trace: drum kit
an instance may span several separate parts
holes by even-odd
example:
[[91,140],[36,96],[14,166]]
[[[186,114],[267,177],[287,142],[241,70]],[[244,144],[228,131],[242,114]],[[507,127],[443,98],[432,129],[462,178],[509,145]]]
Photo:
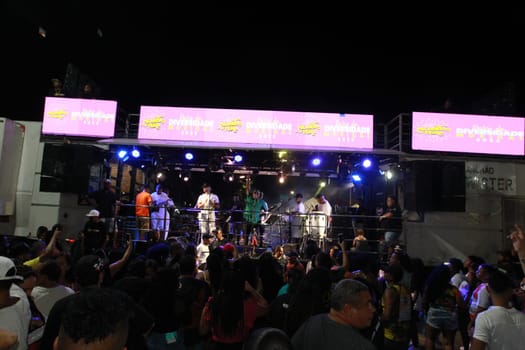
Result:
[[325,241],[327,234],[327,217],[325,213],[321,211],[311,211],[307,213],[292,213],[288,211],[284,214],[266,213],[260,223],[265,226],[263,238],[263,242],[270,244],[273,246],[288,243],[288,237],[291,237],[291,242],[298,243],[301,247],[305,245],[308,240],[314,240],[321,246]]

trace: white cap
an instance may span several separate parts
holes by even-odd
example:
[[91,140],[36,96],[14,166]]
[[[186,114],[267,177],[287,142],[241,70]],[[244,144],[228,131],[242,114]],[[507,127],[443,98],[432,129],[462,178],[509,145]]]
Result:
[[23,280],[23,277],[21,276],[16,275],[17,271],[15,265],[12,260],[6,257],[0,256],[0,281],[5,280]]
[[97,210],[94,209],[92,210],[87,214],[85,215],[88,217],[96,217],[100,216],[100,212]]

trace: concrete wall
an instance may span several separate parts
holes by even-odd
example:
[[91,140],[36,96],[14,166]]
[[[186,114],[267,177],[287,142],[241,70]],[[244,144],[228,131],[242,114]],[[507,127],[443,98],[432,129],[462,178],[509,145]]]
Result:
[[[478,188],[473,187],[467,188],[466,197],[466,209],[465,213],[439,212],[430,212],[424,213],[423,222],[405,222],[403,236],[409,255],[421,258],[427,264],[438,264],[452,257],[463,259],[468,255],[478,255],[490,262],[496,262],[497,250],[510,248],[510,243],[506,237],[514,222],[525,224],[524,213],[518,210],[514,212],[504,212],[503,201],[516,201],[523,200],[525,193],[525,164],[504,162],[469,162],[473,163],[483,163],[480,169],[490,169],[491,174],[483,174],[480,178],[492,179],[483,184],[479,184]],[[511,182],[512,186],[503,186],[498,187],[498,183],[505,184]]]
[[12,234],[16,225],[15,219],[16,207],[16,188],[22,154],[24,139],[24,132],[22,127],[12,120],[5,118],[0,118],[0,233],[5,234]]

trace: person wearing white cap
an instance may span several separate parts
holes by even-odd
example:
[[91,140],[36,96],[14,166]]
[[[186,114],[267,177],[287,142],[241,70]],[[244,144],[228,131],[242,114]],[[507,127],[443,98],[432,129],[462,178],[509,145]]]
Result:
[[82,245],[83,255],[88,254],[93,254],[98,250],[104,247],[108,239],[108,237],[105,224],[100,220],[100,213],[97,209],[93,209],[85,215],[89,217],[89,221],[85,225],[84,229],[82,233]]
[[22,276],[18,276],[16,268],[12,260],[6,257],[0,256],[0,327],[4,330],[12,332],[16,334],[19,342],[11,349],[22,350],[27,349],[27,339],[31,317],[31,313],[29,303],[27,299],[20,296],[15,296],[11,291],[11,287],[16,280],[23,280]]
[[196,207],[201,210],[198,215],[199,223],[199,228],[201,237],[205,234],[210,234],[214,231],[216,227],[216,223],[215,210],[220,208],[220,203],[219,198],[216,194],[212,193],[211,185],[205,182],[202,186],[203,193],[199,196],[197,202]]

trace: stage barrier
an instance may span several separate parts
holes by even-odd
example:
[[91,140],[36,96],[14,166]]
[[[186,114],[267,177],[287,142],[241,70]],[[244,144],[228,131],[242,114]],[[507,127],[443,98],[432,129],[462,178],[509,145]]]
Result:
[[[225,240],[240,246],[275,247],[279,245],[295,246],[297,250],[303,251],[309,241],[315,241],[320,247],[325,248],[336,243],[347,242],[347,248],[356,251],[365,251],[382,252],[383,235],[386,230],[380,227],[379,216],[374,216],[343,214],[333,214],[328,218],[323,212],[313,211],[306,213],[288,213],[260,212],[260,220],[256,223],[250,223],[244,220],[245,210],[204,210],[193,208],[160,208],[161,216],[151,212],[148,218],[137,218],[134,214],[136,205],[132,204],[121,204],[119,212],[123,215],[117,216],[113,222],[113,230],[116,234],[115,241],[125,241],[130,234],[133,240],[148,240],[155,239],[166,240],[171,237],[182,237],[195,244],[199,244],[202,240],[202,235],[221,228]],[[354,239],[358,228],[364,229],[366,241],[359,241],[354,244]]]

